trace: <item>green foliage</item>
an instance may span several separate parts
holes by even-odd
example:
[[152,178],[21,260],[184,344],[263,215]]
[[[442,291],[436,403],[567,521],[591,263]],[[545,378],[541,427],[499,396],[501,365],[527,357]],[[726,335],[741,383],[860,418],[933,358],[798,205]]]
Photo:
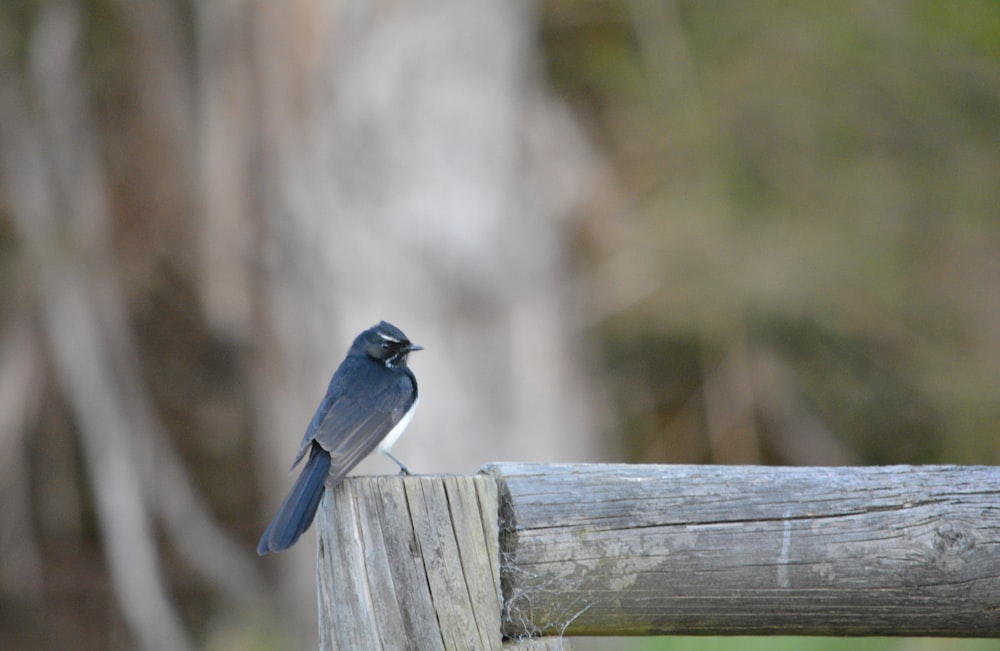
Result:
[[[612,235],[582,240],[581,257],[595,276],[607,273],[608,261],[626,261],[625,280],[597,284],[642,299],[601,318],[597,328],[614,381],[613,390],[631,437],[646,440],[632,445],[633,460],[710,460],[726,456],[715,445],[679,445],[680,455],[655,440],[677,423],[700,429],[706,442],[712,416],[691,418],[691,410],[705,409],[702,384],[691,387],[692,359],[699,383],[737,354],[747,360],[746,382],[757,403],[741,417],[758,438],[756,456],[734,460],[794,463],[760,397],[791,396],[784,404],[824,425],[858,462],[998,462],[993,430],[1000,411],[1000,147],[1000,4],[983,1],[944,5],[932,2],[758,3],[547,2],[545,16],[551,78],[593,129],[610,156],[618,188],[628,199],[626,212],[587,215],[586,232]],[[646,374],[630,377],[623,369],[644,365]],[[777,372],[759,373],[760,361]]]
[[860,638],[758,637],[706,638],[690,637],[653,638],[635,648],[645,651],[849,651],[994,651],[1000,648],[1000,642],[993,640],[963,640],[926,638],[922,639]]
[[996,651],[1000,650],[1000,641],[983,639],[901,638],[848,638],[783,636],[769,637],[714,637],[671,636],[646,638],[573,638],[572,643],[575,651],[603,651],[611,648],[620,651]]

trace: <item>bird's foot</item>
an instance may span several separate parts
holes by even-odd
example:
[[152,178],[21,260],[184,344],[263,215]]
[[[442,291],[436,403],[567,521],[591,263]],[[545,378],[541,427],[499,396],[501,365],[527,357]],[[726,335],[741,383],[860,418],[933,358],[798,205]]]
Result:
[[394,456],[388,451],[383,450],[384,454],[394,462],[400,467],[400,476],[411,476],[412,474],[405,465]]

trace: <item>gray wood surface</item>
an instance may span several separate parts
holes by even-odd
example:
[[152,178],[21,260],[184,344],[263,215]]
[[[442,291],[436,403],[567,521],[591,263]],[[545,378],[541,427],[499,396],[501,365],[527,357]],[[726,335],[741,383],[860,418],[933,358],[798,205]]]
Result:
[[503,651],[572,651],[572,647],[569,639],[559,636],[547,636],[545,637],[529,637],[509,640],[504,643]]
[[367,650],[388,649],[501,649],[501,638],[496,485],[490,477],[385,477],[351,477],[325,495],[316,519],[319,532],[318,583],[321,649]]
[[498,481],[501,512],[501,573],[505,604],[505,634],[630,635],[659,634],[762,634],[1000,636],[1000,468],[943,466],[838,468],[493,464],[483,469]]

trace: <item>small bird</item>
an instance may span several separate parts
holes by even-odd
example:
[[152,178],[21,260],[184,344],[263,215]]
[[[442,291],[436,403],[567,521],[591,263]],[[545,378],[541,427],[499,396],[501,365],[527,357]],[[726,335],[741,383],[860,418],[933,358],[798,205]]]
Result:
[[334,373],[324,397],[307,428],[299,451],[292,465],[292,469],[309,453],[308,460],[293,487],[259,541],[256,552],[260,555],[288,549],[312,523],[324,490],[338,485],[348,473],[377,447],[400,467],[402,474],[410,474],[408,469],[391,454],[391,448],[410,422],[418,402],[417,382],[413,372],[406,366],[408,354],[424,348],[410,342],[404,333],[390,323],[382,321],[356,337],[346,357]]

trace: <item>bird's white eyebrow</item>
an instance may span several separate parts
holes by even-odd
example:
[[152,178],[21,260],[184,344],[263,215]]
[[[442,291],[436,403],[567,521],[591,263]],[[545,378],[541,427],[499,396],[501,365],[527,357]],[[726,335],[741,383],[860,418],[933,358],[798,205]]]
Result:
[[397,343],[401,343],[401,340],[381,332],[376,333],[383,339],[390,342]]

